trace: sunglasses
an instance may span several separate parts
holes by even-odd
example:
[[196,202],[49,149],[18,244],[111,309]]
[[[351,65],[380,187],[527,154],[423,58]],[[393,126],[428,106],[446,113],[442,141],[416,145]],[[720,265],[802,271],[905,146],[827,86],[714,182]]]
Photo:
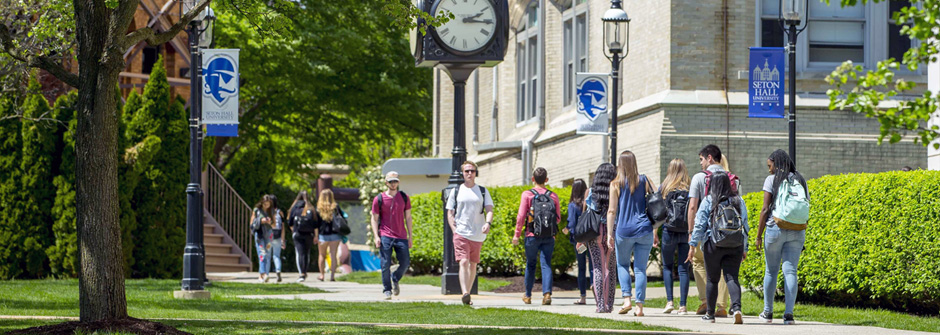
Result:
[[469,170],[465,170],[462,172],[467,173],[471,173],[471,172],[475,173],[477,171],[472,169],[471,169]]

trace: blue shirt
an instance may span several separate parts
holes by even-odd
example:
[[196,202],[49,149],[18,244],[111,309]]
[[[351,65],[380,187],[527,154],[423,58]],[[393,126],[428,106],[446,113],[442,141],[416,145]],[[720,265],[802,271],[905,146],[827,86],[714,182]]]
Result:
[[574,239],[574,232],[576,225],[577,227],[577,222],[582,213],[582,209],[575,202],[570,202],[568,208],[568,217],[567,222],[568,220],[567,228],[569,231],[569,238],[572,244],[577,242]]
[[[705,196],[696,214],[694,229],[689,244],[694,247],[699,246],[706,238],[710,239],[712,235],[710,220],[712,208],[712,196]],[[743,199],[738,196],[739,204],[739,208],[738,209],[741,215],[743,224],[745,241],[747,241],[749,229],[748,222],[748,213]],[[748,252],[748,243],[744,242],[744,252]]]
[[651,222],[648,218],[646,212],[646,180],[645,176],[640,176],[638,184],[631,194],[629,192],[630,188],[627,181],[621,188],[621,193],[618,200],[618,211],[616,229],[617,236],[623,238],[635,238],[645,236],[653,231]]

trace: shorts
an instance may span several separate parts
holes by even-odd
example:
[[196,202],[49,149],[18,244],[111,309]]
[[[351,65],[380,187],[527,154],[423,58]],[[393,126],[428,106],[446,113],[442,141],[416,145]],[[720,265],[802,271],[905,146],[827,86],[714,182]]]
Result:
[[457,234],[454,234],[453,239],[455,258],[458,261],[465,259],[467,259],[472,263],[480,263],[480,256],[483,242],[471,241]]
[[338,241],[342,239],[342,236],[339,234],[320,234],[318,238],[319,242],[327,242]]

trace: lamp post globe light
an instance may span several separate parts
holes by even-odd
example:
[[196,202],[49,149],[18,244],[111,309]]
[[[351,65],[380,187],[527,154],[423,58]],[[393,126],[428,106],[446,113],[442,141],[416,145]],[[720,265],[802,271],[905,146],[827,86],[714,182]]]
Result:
[[[202,199],[203,195],[201,188],[201,168],[203,133],[201,127],[202,110],[200,89],[202,81],[202,65],[200,48],[208,47],[212,42],[211,24],[215,18],[212,10],[207,7],[188,26],[187,31],[190,50],[190,105],[189,126],[190,132],[189,163],[190,181],[186,188],[187,204],[186,244],[184,250],[182,288],[183,292],[192,292],[196,291],[203,293],[200,297],[208,298],[208,292],[204,291],[205,277],[205,255],[203,241]],[[179,10],[180,18],[194,8],[197,0],[185,0],[180,2]]]
[[783,29],[788,36],[788,43],[787,48],[788,56],[789,78],[789,114],[788,118],[789,134],[789,155],[795,167],[796,165],[796,104],[795,100],[796,94],[796,47],[797,37],[807,26],[805,22],[801,28],[798,28],[803,20],[807,11],[806,0],[781,0],[779,16],[778,19],[782,25],[787,25]]
[[611,0],[611,8],[607,10],[602,18],[604,24],[603,35],[605,46],[604,53],[607,58],[611,60],[612,66],[612,71],[611,75],[612,83],[612,88],[610,94],[612,105],[610,112],[611,116],[610,120],[610,163],[616,165],[617,163],[617,125],[618,127],[617,115],[619,104],[619,81],[620,61],[629,53],[629,27],[630,19],[627,14],[622,8],[622,0]]

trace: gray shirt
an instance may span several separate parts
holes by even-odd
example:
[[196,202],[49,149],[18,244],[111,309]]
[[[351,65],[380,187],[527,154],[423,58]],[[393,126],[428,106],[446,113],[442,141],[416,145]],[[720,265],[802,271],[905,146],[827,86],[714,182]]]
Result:
[[[690,184],[689,194],[689,198],[703,199],[706,196],[705,191],[705,172],[697,172],[693,177]],[[721,165],[717,164],[713,164],[709,166],[708,165],[707,170],[713,173],[720,172],[725,172]]]

